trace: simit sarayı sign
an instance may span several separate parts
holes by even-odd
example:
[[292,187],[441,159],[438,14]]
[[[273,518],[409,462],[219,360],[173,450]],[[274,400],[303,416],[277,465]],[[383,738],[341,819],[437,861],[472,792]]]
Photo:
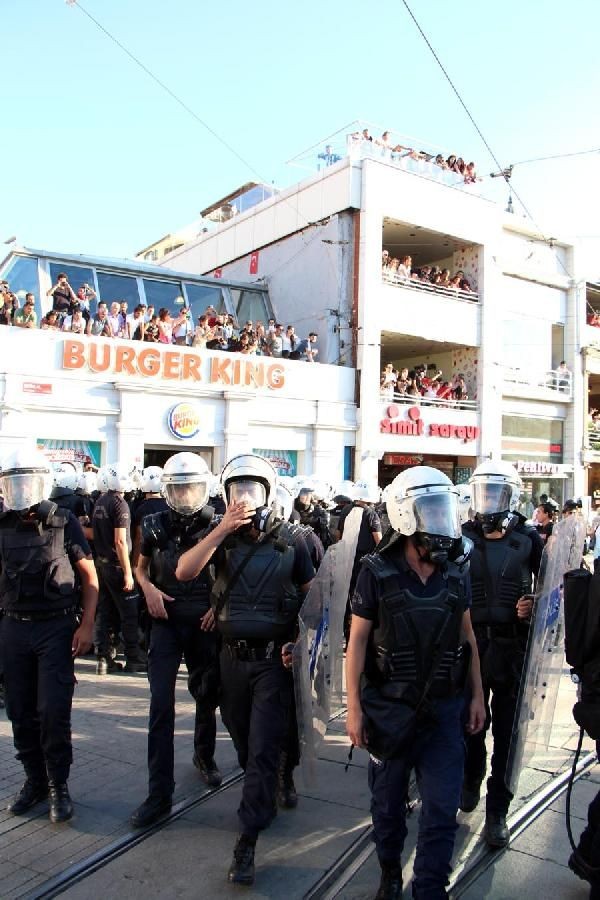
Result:
[[[432,423],[426,424],[421,417],[421,411],[419,407],[415,406],[407,408],[391,404],[386,409],[386,416],[380,421],[380,432],[384,434],[395,434],[407,436],[415,436],[459,439],[465,443],[478,439],[480,431],[479,427],[474,425],[459,425],[448,423]],[[401,413],[406,411],[406,417],[401,419]]]

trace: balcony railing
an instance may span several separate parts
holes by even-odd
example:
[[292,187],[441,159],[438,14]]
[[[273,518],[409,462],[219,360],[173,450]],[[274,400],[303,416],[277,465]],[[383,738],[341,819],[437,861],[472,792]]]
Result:
[[479,298],[478,292],[474,291],[464,291],[454,288],[443,287],[435,284],[393,274],[386,270],[382,270],[382,279],[385,283],[417,291],[423,293],[431,293],[470,302],[478,302]]
[[477,400],[463,399],[458,400],[451,398],[444,399],[440,398],[417,395],[409,395],[402,393],[390,392],[385,388],[381,388],[381,400],[385,402],[424,407],[433,407],[433,408],[470,410],[479,411],[479,404]]
[[504,368],[504,383],[521,387],[525,389],[530,388],[555,391],[559,395],[561,400],[572,400],[572,373],[559,370],[548,370],[542,373],[518,368]]
[[474,193],[479,192],[475,182],[465,182],[465,177],[459,173],[442,167],[436,164],[431,160],[420,158],[412,151],[405,149],[401,151],[393,151],[377,142],[364,140],[348,134],[346,148],[346,154],[352,159],[363,159],[370,158],[382,160],[412,174],[418,175],[439,182],[448,186]]
[[588,441],[590,449],[596,451],[600,451],[600,429],[594,428],[588,428]]

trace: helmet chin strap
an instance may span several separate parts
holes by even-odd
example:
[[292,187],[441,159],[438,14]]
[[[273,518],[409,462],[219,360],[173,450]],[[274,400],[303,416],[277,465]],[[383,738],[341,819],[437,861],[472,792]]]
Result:
[[509,530],[515,516],[508,511],[504,510],[493,514],[477,514],[477,517],[480,522],[484,535],[499,531],[504,534]]
[[453,539],[421,532],[416,532],[414,536],[416,549],[419,556],[422,561],[434,564],[442,564],[448,561],[450,551]]

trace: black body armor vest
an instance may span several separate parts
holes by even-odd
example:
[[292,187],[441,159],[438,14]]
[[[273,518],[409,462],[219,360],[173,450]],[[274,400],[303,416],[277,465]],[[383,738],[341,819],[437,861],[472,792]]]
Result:
[[[292,579],[295,556],[294,548],[285,541],[267,537],[257,545],[235,536],[223,543],[224,564],[220,565],[212,596],[213,609],[220,609],[217,621],[218,629],[226,640],[286,640],[292,637],[297,616],[302,600],[301,592]],[[255,551],[246,562],[238,578],[236,574],[252,547]],[[224,603],[221,598],[227,591],[228,595]]]
[[70,489],[55,487],[51,494],[50,500],[60,508],[65,509],[71,512],[77,517],[85,515],[85,506],[82,497]]
[[519,525],[497,540],[486,540],[478,529],[465,525],[464,532],[474,543],[470,564],[472,599],[471,618],[474,625],[516,625],[518,621],[516,606],[518,599],[532,590],[532,577],[530,559],[532,551],[532,542],[527,533],[522,531]]
[[65,549],[64,532],[69,516],[67,512],[57,510],[43,522],[23,522],[16,513],[9,511],[0,515],[0,605],[3,609],[23,613],[47,612],[54,609],[58,611],[76,605],[78,598],[76,587],[75,574]]
[[[207,567],[194,579],[187,581],[176,580],[175,572],[180,556],[186,551],[197,544],[207,530],[208,520],[204,517],[193,519],[184,528],[182,523],[174,521],[169,510],[145,516],[142,523],[143,541],[152,541],[153,547],[149,570],[149,579],[159,589],[174,598],[176,602],[194,603],[194,615],[202,616],[210,607],[210,592],[212,583]],[[166,602],[167,613],[172,604]]]
[[365,672],[369,680],[376,684],[384,695],[395,698],[418,699],[431,670],[432,660],[440,643],[444,642],[446,649],[436,671],[431,692],[432,696],[450,696],[464,678],[462,660],[464,652],[460,642],[461,619],[465,604],[465,587],[456,567],[449,563],[445,580],[446,587],[434,597],[421,597],[413,595],[408,589],[398,587],[398,568],[385,554],[373,553],[363,558],[363,563],[372,573],[378,585],[379,605],[378,623],[372,635],[375,658],[369,658]]

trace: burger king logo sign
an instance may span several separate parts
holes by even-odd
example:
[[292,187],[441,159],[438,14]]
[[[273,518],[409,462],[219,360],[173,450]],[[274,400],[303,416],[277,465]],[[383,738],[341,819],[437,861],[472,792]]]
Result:
[[177,404],[170,409],[168,414],[167,421],[168,427],[173,436],[182,439],[189,439],[194,437],[200,431],[200,415],[197,407],[190,403],[185,402]]

